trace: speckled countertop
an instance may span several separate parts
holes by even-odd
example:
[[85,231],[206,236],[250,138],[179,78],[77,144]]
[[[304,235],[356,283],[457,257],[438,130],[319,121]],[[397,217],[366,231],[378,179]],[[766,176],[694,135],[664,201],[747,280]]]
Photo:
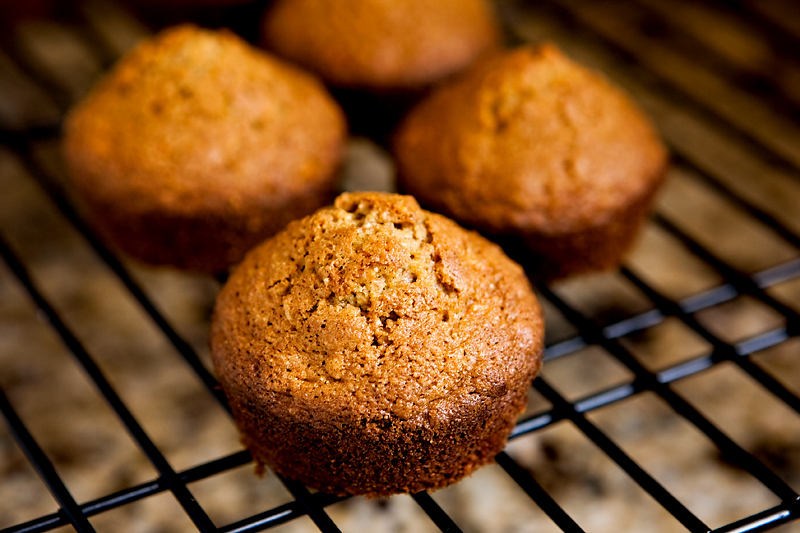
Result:
[[[553,293],[600,326],[613,326],[654,307],[634,281],[641,280],[675,302],[725,284],[720,272],[678,237],[684,234],[737,271],[770,281],[764,292],[796,314],[800,308],[800,281],[796,266],[800,251],[791,236],[800,234],[800,130],[795,115],[780,112],[752,92],[717,75],[734,71],[772,77],[783,101],[800,108],[800,61],[781,56],[738,16],[697,2],[551,0],[541,5],[508,0],[498,3],[514,40],[556,42],[573,58],[600,70],[624,86],[654,118],[676,156],[669,181],[658,201],[658,218],[647,226],[624,271],[588,276],[553,285]],[[34,142],[27,158],[4,132],[0,146],[0,233],[22,260],[36,284],[99,367],[174,470],[181,472],[242,450],[233,423],[159,327],[37,183],[42,179],[59,185],[63,178],[57,137]],[[0,386],[79,504],[158,478],[156,472],[5,264],[0,261]],[[0,57],[0,124],[3,132],[57,121],[66,106],[80,97],[107,64],[149,30],[116,4],[94,0],[78,4],[79,23],[36,17],[15,24],[4,36]],[[780,500],[656,394],[646,392],[586,413],[587,419],[702,521],[714,529],[779,504]],[[507,453],[547,491],[586,532],[677,532],[687,530],[572,422],[564,420],[511,440]],[[712,352],[714,338],[747,351],[761,337],[790,336],[746,357],[796,395],[800,393],[800,342],[786,331],[787,315],[756,297],[735,293],[689,316],[698,323],[659,315],[618,340],[646,369],[657,372]],[[670,384],[669,388],[796,491],[800,491],[800,416],[736,364],[725,362]],[[543,532],[560,530],[499,465],[492,465],[432,497],[465,532]],[[576,329],[555,307],[547,304],[549,359],[542,376],[570,402],[632,380],[632,373],[600,345],[574,346]],[[164,317],[207,366],[207,321],[219,284],[215,279],[127,263],[124,267]],[[227,525],[292,500],[275,476],[256,477],[251,463],[190,483],[189,489],[217,526]],[[58,507],[4,425],[0,423],[0,529],[56,512]],[[410,496],[383,500],[352,498],[326,508],[342,531],[439,531]],[[97,531],[166,532],[195,530],[172,495],[160,493],[91,517]],[[392,164],[381,147],[365,137],[352,138],[342,180],[342,189],[392,189]],[[791,234],[783,236],[725,195],[730,189],[775,219]],[[800,20],[775,14],[798,6],[771,0],[757,7],[764,20]],[[553,405],[532,390],[528,414],[548,413]],[[302,517],[279,526],[278,531],[315,531],[310,519]],[[789,266],[785,281],[769,269],[777,265]],[[800,531],[795,521],[779,530]],[[786,35],[799,32],[787,22]]]

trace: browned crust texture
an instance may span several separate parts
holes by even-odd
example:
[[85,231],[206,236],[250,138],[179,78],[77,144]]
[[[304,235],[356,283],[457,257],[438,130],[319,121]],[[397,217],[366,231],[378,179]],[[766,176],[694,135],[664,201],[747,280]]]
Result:
[[209,31],[186,25],[167,30],[129,52],[69,115],[65,124],[64,151],[74,188],[100,230],[119,247],[142,261],[212,272],[220,271],[241,259],[248,248],[281,229],[289,222],[330,202],[346,133],[344,115],[317,79],[255,49],[228,31]]
[[666,170],[666,152],[651,124],[626,95],[598,75],[570,61],[551,45],[524,47],[487,58],[455,80],[440,87],[410,113],[398,129],[393,143],[401,189],[416,196],[422,203],[493,236],[520,236],[542,260],[541,276],[548,278],[615,266],[634,239]]
[[377,496],[437,488],[452,483],[492,459],[503,447],[524,404],[528,388],[542,361],[543,321],[539,305],[521,268],[505,256],[499,247],[443,217],[421,210],[412,197],[375,193],[341,195],[333,206],[289,225],[286,230],[249,253],[220,292],[214,314],[210,344],[213,363],[245,441],[256,459],[282,474],[328,492]]
[[384,91],[420,89],[466,67],[481,54],[500,45],[501,41],[498,22],[490,3],[485,0],[399,0],[388,2],[381,0],[278,0],[267,13],[264,22],[264,40],[267,47],[321,75],[326,81],[336,86]]

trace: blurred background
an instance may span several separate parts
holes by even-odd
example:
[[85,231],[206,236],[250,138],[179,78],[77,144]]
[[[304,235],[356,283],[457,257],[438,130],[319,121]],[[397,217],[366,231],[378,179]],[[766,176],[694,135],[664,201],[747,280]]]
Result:
[[[579,62],[598,70],[625,88],[655,121],[672,153],[672,168],[653,215],[622,269],[538,287],[547,315],[547,362],[509,447],[496,463],[427,499],[409,496],[375,500],[308,497],[313,509],[321,509],[343,531],[400,532],[440,531],[450,523],[467,532],[557,532],[577,526],[586,531],[799,531],[800,445],[800,120],[800,4],[787,0],[496,1],[509,44],[551,41]],[[265,1],[193,6],[192,2],[32,1],[0,1],[0,278],[0,380],[6,424],[0,423],[0,531],[73,531],[67,507],[51,495],[59,483],[97,531],[166,532],[197,531],[190,509],[198,509],[221,531],[318,531],[318,526],[289,489],[272,473],[258,477],[213,386],[206,344],[209,316],[220,282],[215,278],[141,266],[107,249],[86,226],[66,187],[59,146],[62,115],[120,55],[160,27],[189,19],[210,27],[228,26],[254,42]],[[383,136],[393,125],[373,114],[355,121],[339,188],[394,190],[394,174]],[[56,475],[47,486],[26,456],[39,450]],[[166,488],[164,473],[171,472],[196,500],[195,508]]]

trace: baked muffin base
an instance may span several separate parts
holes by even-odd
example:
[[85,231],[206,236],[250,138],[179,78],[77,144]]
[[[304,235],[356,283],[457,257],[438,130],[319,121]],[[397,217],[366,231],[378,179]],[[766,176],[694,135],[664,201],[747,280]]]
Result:
[[[301,217],[330,202],[335,193],[328,184],[323,190],[312,190],[285,203],[261,207],[243,212],[218,210],[210,210],[185,214],[158,209],[147,211],[139,211],[119,205],[107,205],[101,198],[86,202],[84,206],[93,225],[108,243],[133,258],[146,264],[156,266],[168,266],[191,271],[215,274],[224,272],[241,260],[249,249],[280,230],[291,221]],[[92,193],[84,190],[84,198]],[[258,213],[258,218],[253,218],[252,213]]]
[[525,264],[528,274],[534,279],[541,281],[553,281],[574,275],[611,270],[620,266],[631,249],[646,222],[657,193],[666,175],[666,170],[639,198],[606,214],[606,219],[600,223],[553,234],[521,231],[511,234],[499,234],[486,231],[487,236],[502,246],[511,257]]
[[283,416],[265,416],[264,402],[280,402],[279,398],[264,397],[255,400],[249,399],[245,390],[228,391],[229,402],[242,435],[242,440],[262,469],[266,465],[287,478],[297,480],[324,492],[341,495],[363,495],[370,498],[442,488],[468,475],[478,468],[491,462],[504,447],[518,417],[526,404],[526,395],[510,392],[493,402],[477,405],[439,427],[427,427],[411,421],[389,418],[374,420],[359,417],[357,413],[341,412],[320,413],[318,407],[313,411],[298,413],[296,405]]

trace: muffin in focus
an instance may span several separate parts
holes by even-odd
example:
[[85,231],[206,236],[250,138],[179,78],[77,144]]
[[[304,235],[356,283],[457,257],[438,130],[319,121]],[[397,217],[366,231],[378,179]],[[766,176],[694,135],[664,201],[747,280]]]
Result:
[[423,205],[443,213],[498,240],[523,241],[534,256],[541,279],[554,279],[572,274],[616,267],[633,243],[665,174],[667,154],[652,125],[626,95],[599,75],[569,60],[551,45],[515,49],[487,58],[453,81],[443,84],[411,111],[398,128],[393,141],[401,190],[416,196]]
[[543,321],[539,305],[521,268],[492,243],[444,217],[422,210],[412,197],[380,193],[345,193],[331,206],[290,224],[284,231],[251,251],[235,269],[218,296],[213,318],[210,345],[213,363],[246,445],[256,460],[285,476],[326,492],[378,496],[439,488],[457,481],[500,453],[526,401],[527,391],[542,362]]
[[72,111],[65,120],[64,153],[73,189],[100,233],[122,250],[142,262],[213,273],[224,270],[241,259],[249,248],[283,228],[290,221],[308,214],[331,201],[346,134],[346,124],[342,111],[315,77],[250,46],[228,31],[212,31],[186,25],[169,29],[145,41],[121,59]]
[[268,48],[316,73],[333,86],[384,92],[416,91],[468,66],[481,54],[500,45],[501,38],[498,23],[491,4],[484,0],[326,0],[277,0],[266,13],[263,26],[264,43]]

